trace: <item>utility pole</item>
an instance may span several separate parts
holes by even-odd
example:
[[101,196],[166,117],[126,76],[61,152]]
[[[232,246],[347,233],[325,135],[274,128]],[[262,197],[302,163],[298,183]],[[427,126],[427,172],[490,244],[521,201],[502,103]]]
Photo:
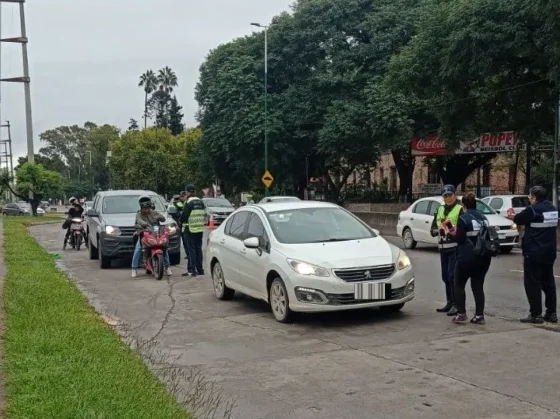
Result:
[[[8,137],[5,141],[0,137],[0,146],[3,146],[3,151],[0,150],[0,169],[4,169],[4,165],[9,174],[12,180],[14,175],[13,167],[13,163],[12,142],[11,135],[10,122],[6,120],[6,124],[0,126],[0,128],[8,128]],[[13,196],[10,190],[10,200],[13,201]]]

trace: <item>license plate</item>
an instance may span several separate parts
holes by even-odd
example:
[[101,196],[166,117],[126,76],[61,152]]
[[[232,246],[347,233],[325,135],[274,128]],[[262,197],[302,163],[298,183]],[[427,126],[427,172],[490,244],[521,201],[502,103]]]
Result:
[[354,285],[354,298],[357,300],[386,300],[386,288],[385,283],[359,283]]
[[506,239],[506,235],[504,234],[498,234],[498,238],[501,240],[502,240]]

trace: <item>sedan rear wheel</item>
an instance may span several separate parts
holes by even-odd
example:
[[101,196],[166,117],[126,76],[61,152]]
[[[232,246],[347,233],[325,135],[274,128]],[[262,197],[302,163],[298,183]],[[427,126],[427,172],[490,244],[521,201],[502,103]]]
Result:
[[223,270],[219,262],[216,262],[212,270],[212,276],[215,293],[216,297],[220,300],[230,300],[234,297],[235,291],[226,286]]
[[293,314],[289,307],[289,299],[287,291],[285,286],[283,282],[280,278],[276,278],[272,283],[270,288],[269,295],[269,299],[272,312],[274,316],[277,321],[283,323],[287,323],[291,321]]
[[410,228],[406,227],[403,232],[403,242],[406,249],[415,249],[417,245],[417,243],[414,239],[412,232]]

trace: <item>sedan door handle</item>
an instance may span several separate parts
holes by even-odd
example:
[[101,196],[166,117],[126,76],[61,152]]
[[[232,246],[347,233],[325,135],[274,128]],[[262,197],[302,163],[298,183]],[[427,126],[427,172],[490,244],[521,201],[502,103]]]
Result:
[[245,254],[246,254],[246,250],[244,247],[241,251],[240,249],[240,253]]
[[431,222],[427,220],[426,219],[425,223],[428,224]]
[[219,243],[223,245],[225,243],[225,239],[222,239],[222,241],[221,239]]
[[414,220],[415,219],[411,217],[410,220]]

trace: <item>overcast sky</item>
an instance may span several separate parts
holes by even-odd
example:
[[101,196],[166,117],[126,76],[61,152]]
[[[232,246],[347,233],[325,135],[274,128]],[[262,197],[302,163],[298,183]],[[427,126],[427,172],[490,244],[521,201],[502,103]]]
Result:
[[[80,124],[90,121],[100,124],[107,123],[126,129],[130,117],[141,121],[144,93],[137,87],[139,75],[149,68],[155,71],[167,65],[174,69],[179,79],[178,100],[183,105],[186,125],[195,125],[194,113],[197,107],[194,97],[194,87],[198,79],[198,70],[209,50],[233,38],[251,33],[253,29],[249,23],[254,21],[268,23],[274,15],[288,9],[293,0],[27,0],[25,10],[28,35],[33,119],[36,153],[40,145],[38,137],[41,132],[61,125]],[[26,151],[24,93],[22,84],[1,83],[1,121],[11,121],[14,155],[24,155]],[[1,53],[1,77],[22,76],[21,45],[3,43]],[[19,36],[19,5],[10,3],[1,3],[2,11],[1,37]]]

